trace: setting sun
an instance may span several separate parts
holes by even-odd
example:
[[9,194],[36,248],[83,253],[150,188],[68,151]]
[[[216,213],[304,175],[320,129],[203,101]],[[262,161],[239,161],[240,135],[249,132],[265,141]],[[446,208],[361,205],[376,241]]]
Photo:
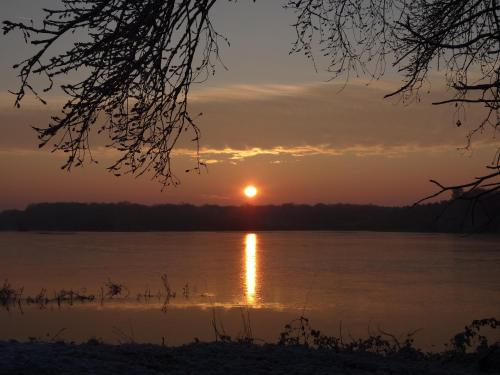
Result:
[[256,196],[258,192],[256,187],[252,185],[248,185],[244,190],[245,197],[252,198]]

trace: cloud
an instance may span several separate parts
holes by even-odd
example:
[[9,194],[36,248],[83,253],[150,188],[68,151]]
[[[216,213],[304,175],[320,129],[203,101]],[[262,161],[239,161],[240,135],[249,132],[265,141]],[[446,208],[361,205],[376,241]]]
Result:
[[[252,148],[238,149],[227,147],[219,149],[215,148],[200,148],[199,153],[201,161],[208,164],[227,162],[238,162],[257,157],[266,157],[270,158],[272,163],[281,163],[285,157],[297,159],[306,157],[317,156],[335,157],[348,155],[359,157],[368,157],[375,156],[391,158],[403,157],[410,154],[421,153],[432,154],[459,150],[461,145],[449,145],[429,146],[409,145],[395,146],[373,145],[369,146],[357,145],[341,148],[337,148],[327,144],[320,145],[307,145],[291,147],[278,146],[270,148],[262,148],[256,147]],[[186,156],[192,158],[197,158],[197,152],[190,149],[177,149],[174,153],[175,156]],[[476,146],[482,148],[490,147],[489,143],[481,143]]]
[[[173,151],[173,156],[177,158],[182,157],[195,160],[199,156],[201,162],[208,165],[228,162],[235,163],[258,157],[267,157],[271,163],[278,164],[289,158],[297,160],[303,158],[316,156],[333,157],[345,156],[368,157],[376,156],[390,158],[404,157],[410,154],[420,153],[433,154],[460,150],[460,145],[447,145],[431,146],[409,145],[395,146],[373,145],[368,146],[362,145],[357,145],[346,147],[335,147],[325,144],[305,145],[290,147],[278,146],[270,148],[263,148],[257,147],[240,149],[228,147],[218,149],[201,147],[198,154],[196,150],[188,148],[179,148]],[[48,150],[44,150],[20,148],[0,148],[0,155],[21,156],[39,156],[43,154],[49,154]],[[92,152],[93,156],[98,159],[116,159],[121,153],[115,149],[103,147],[95,147]],[[486,148],[492,145],[483,142],[478,144],[476,148]],[[66,154],[59,153],[58,156],[66,158]]]
[[190,101],[194,103],[248,101],[252,101],[269,100],[278,97],[292,97],[299,96],[307,92],[308,88],[316,86],[311,84],[295,85],[272,84],[250,85],[241,84],[239,85],[231,85],[198,89],[191,94]]
[[190,95],[190,101],[194,103],[203,102],[225,102],[275,100],[281,98],[288,98],[290,99],[307,96],[317,96],[314,94],[326,90],[331,94],[341,94],[345,89],[357,88],[363,90],[378,91],[381,96],[396,91],[399,87],[398,82],[389,80],[382,81],[378,80],[374,81],[369,81],[358,79],[353,79],[346,83],[340,82],[314,82],[295,84],[236,84],[221,86],[212,86],[198,87],[193,90]]
[[[366,156],[375,155],[391,157],[419,152],[436,152],[443,149],[450,150],[465,146],[467,133],[482,120],[482,112],[475,107],[468,108],[464,126],[456,128],[455,109],[451,106],[432,106],[431,101],[450,94],[441,89],[436,89],[434,93],[424,97],[421,102],[408,105],[397,103],[397,99],[385,100],[383,96],[397,87],[397,82],[387,81],[375,81],[368,85],[356,80],[345,86],[339,83],[325,83],[286,85],[265,84],[261,85],[232,85],[217,87],[208,87],[194,92],[191,98],[192,112],[205,114],[196,122],[201,130],[201,155],[209,165],[225,160],[237,161],[257,156],[280,157],[300,157],[316,155],[333,156],[345,155]],[[42,126],[49,121],[52,107],[30,104],[26,108],[19,110],[4,108],[0,113],[0,125],[3,135],[0,139],[0,149],[37,148],[36,134],[28,125]],[[177,155],[188,155],[192,147],[191,136],[188,132],[178,145]],[[98,151],[108,140],[94,137],[92,143]],[[475,140],[486,143],[492,143],[491,132]],[[0,96],[0,104],[8,99]],[[111,151],[107,149],[107,155],[111,157]]]
[[[450,96],[441,88],[428,95],[424,94],[420,101],[412,103],[399,103],[397,98],[383,99],[384,95],[394,90],[398,86],[393,82],[376,82],[368,85],[358,82],[350,83],[346,86],[336,83],[293,85],[244,85],[205,89],[203,94],[195,94],[192,104],[196,111],[205,113],[198,122],[202,135],[202,146],[220,149],[227,147],[244,150],[253,148],[272,149],[280,146],[288,149],[300,145],[329,145],[335,149],[341,149],[361,147],[391,149],[410,147],[461,146],[465,144],[468,132],[480,123],[485,114],[480,107],[468,106],[461,128],[456,127],[456,109],[452,106],[433,106],[432,101]],[[486,141],[490,140],[491,132],[482,137]]]

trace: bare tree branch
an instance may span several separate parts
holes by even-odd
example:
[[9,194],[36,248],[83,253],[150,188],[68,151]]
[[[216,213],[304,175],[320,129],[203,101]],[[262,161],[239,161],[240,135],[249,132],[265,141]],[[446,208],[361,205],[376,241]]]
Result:
[[[447,84],[452,93],[451,97],[432,104],[438,105],[454,103],[459,115],[464,112],[464,104],[480,106],[486,110],[484,120],[474,126],[467,137],[466,148],[471,148],[472,137],[490,127],[496,135],[500,126],[500,3],[496,0],[372,0],[364,1],[342,0],[288,0],[286,7],[294,10],[297,17],[295,26],[297,37],[293,51],[314,58],[313,49],[317,47],[323,56],[329,59],[329,69],[334,76],[367,74],[378,80],[385,72],[387,61],[405,77],[402,86],[385,97],[401,95],[404,100],[418,98],[420,90],[428,79],[429,72],[437,68],[445,71]],[[489,173],[471,182],[454,186],[444,186],[436,181],[432,181],[440,190],[417,203],[434,198],[450,190],[465,189],[464,196],[480,198],[488,193],[473,194],[475,189],[498,190],[494,181],[499,173]],[[488,167],[500,171],[500,159],[498,155]],[[463,118],[458,118],[456,125],[461,127]]]
[[[199,130],[188,108],[189,91],[192,84],[203,81],[213,73],[219,57],[219,42],[224,39],[216,32],[208,16],[217,0],[61,0],[61,9],[46,9],[42,25],[4,21],[3,32],[20,31],[27,42],[38,48],[34,55],[18,64],[21,83],[16,102],[17,107],[29,91],[45,102],[32,83],[33,76],[45,76],[49,83],[45,91],[51,90],[60,77],[80,71],[86,77],[78,82],[58,85],[69,97],[60,115],[53,117],[48,127],[37,129],[42,146],[54,140],[53,149],[69,153],[64,169],[69,169],[92,159],[89,136],[94,129],[108,133],[111,141],[108,146],[121,151],[121,157],[108,169],[117,175],[128,173],[139,175],[150,171],[166,185],[179,183],[171,169],[171,153],[181,134],[189,130],[198,148]],[[461,114],[465,104],[485,108],[486,117],[469,132],[466,148],[470,147],[473,137],[488,127],[496,134],[500,124],[500,0],[286,0],[284,7],[295,11],[297,20],[294,26],[297,38],[291,52],[304,54],[314,62],[316,49],[328,60],[333,79],[343,75],[349,77],[367,74],[376,80],[383,76],[389,64],[405,78],[400,88],[386,96],[402,95],[403,100],[415,98],[436,68],[444,70],[451,96],[433,104],[453,103]],[[496,190],[496,179],[500,170],[500,153],[488,167],[495,170],[471,182],[455,186],[445,186],[434,182],[440,190],[435,196],[457,188]],[[52,50],[62,39],[82,34],[84,41],[74,37],[72,47],[58,55]],[[198,160],[196,170],[203,164]],[[457,126],[463,124],[459,117]]]
[[[199,130],[192,115],[188,112],[188,95],[191,84],[205,80],[212,73],[219,58],[218,44],[222,37],[214,30],[208,14],[217,0],[61,0],[62,9],[46,9],[42,26],[37,27],[30,23],[4,22],[3,29],[5,34],[15,30],[21,31],[26,41],[39,48],[37,53],[14,67],[20,70],[21,84],[15,105],[19,106],[26,93],[30,92],[45,103],[31,83],[33,76],[44,75],[50,83],[44,91],[52,89],[55,78],[84,70],[85,78],[79,82],[59,85],[69,98],[60,115],[53,117],[47,128],[37,128],[41,147],[54,140],[53,150],[61,150],[69,154],[64,168],[81,165],[87,159],[93,160],[90,151],[89,137],[93,129],[108,133],[111,141],[108,145],[120,151],[122,155],[109,169],[115,174],[128,173],[139,175],[149,171],[166,185],[179,183],[171,170],[171,152],[182,133],[189,130],[198,148]],[[86,41],[75,39],[71,48],[60,54],[51,53],[51,47],[63,39],[76,33],[84,34]]]

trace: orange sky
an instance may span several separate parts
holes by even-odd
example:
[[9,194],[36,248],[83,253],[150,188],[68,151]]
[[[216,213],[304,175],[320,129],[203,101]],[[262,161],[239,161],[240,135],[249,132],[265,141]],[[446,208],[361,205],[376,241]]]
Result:
[[[284,17],[282,33],[270,33],[278,26],[263,15],[262,30],[250,38],[251,23],[240,22],[238,28],[230,22],[220,22],[236,40],[237,48],[224,50],[230,72],[220,71],[208,85],[195,88],[191,100],[193,114],[202,111],[205,115],[197,122],[202,131],[201,156],[208,164],[208,169],[199,174],[183,172],[193,166],[193,145],[182,141],[173,160],[174,171],[181,180],[181,186],[161,191],[161,186],[145,177],[135,179],[129,176],[117,178],[104,170],[118,154],[103,147],[106,141],[96,138],[93,151],[100,163],[66,172],[59,169],[64,161],[64,155],[38,150],[35,136],[29,125],[44,126],[51,114],[56,113],[62,99],[48,96],[49,106],[45,107],[28,98],[20,110],[12,108],[13,98],[6,91],[15,88],[15,72],[8,68],[26,51],[22,46],[13,47],[16,38],[4,38],[0,44],[9,51],[0,64],[0,191],[0,209],[23,207],[30,202],[49,201],[128,201],[151,204],[173,202],[232,204],[245,203],[241,189],[251,182],[262,190],[255,202],[260,204],[292,202],[301,203],[371,203],[387,205],[410,204],[435,189],[427,180],[434,178],[446,183],[456,183],[482,173],[485,165],[493,158],[495,147],[491,134],[486,133],[477,138],[472,152],[463,152],[456,150],[465,144],[467,132],[480,121],[482,114],[478,109],[468,109],[461,128],[456,127],[456,114],[453,106],[434,107],[430,104],[433,99],[447,97],[448,93],[442,90],[442,77],[435,73],[431,95],[423,94],[422,102],[405,105],[394,100],[384,100],[382,96],[397,87],[398,80],[393,76],[382,82],[353,81],[341,91],[342,82],[325,83],[325,74],[314,75],[311,65],[286,55],[293,37]],[[246,20],[278,10],[267,5],[241,4],[248,11]],[[7,0],[1,6],[9,18],[16,16],[13,0]],[[245,44],[253,60],[251,64],[241,52]],[[235,6],[232,21],[241,11]],[[28,0],[21,0],[21,6],[29,7]],[[271,38],[265,39],[267,25]]]

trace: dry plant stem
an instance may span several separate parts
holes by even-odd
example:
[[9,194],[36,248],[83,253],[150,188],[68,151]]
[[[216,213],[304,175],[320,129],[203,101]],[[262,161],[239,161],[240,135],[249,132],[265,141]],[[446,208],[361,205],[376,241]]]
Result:
[[[350,341],[343,339],[343,332],[342,321],[339,322],[339,336],[328,336],[313,328],[309,319],[303,315],[285,325],[284,329],[281,333],[278,341],[279,345],[303,346],[315,349],[330,350],[337,352],[367,352],[379,354],[384,356],[401,355],[416,359],[430,358],[435,354],[425,353],[414,346],[414,338],[421,329],[414,330],[400,337],[378,327],[378,332],[373,333],[368,325],[368,337],[364,339],[357,339],[348,334]],[[470,325],[465,326],[463,331],[456,334],[450,341],[449,350],[436,354],[445,358],[464,357],[471,353],[479,354],[484,357],[496,352],[500,347],[500,341],[490,343],[487,334],[483,331],[494,330],[500,327],[500,320],[493,318],[487,318],[473,321]],[[62,304],[67,303],[71,306],[74,300],[82,303],[97,301],[96,297],[79,292],[60,290],[53,299],[46,298],[46,289],[42,289],[38,296],[22,298],[23,288],[17,290],[6,280],[0,290],[0,306],[9,311],[9,307],[18,304],[22,314],[22,302],[29,304],[39,304],[41,309],[52,303]],[[217,317],[217,309],[213,305],[211,322],[216,342],[250,344],[255,343],[250,320],[250,311],[248,306],[240,308],[243,332],[235,341],[226,333],[222,320]],[[129,333],[113,325],[112,331],[120,343],[130,344],[136,342],[133,324],[129,322]],[[55,342],[67,329],[63,328],[51,337],[50,341]],[[168,285],[167,277],[163,274],[162,279],[164,286]],[[175,293],[169,289],[171,293],[175,299]],[[165,346],[165,336],[161,343]],[[114,300],[109,296],[110,301]]]

